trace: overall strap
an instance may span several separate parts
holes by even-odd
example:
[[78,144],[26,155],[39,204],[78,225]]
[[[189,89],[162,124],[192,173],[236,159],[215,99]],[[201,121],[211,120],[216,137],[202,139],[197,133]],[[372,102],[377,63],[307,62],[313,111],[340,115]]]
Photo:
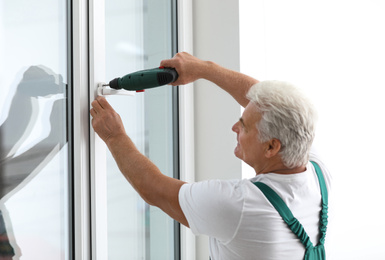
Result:
[[[253,182],[262,192],[278,212],[289,227],[299,238],[306,249],[312,248],[313,246],[306,232],[300,222],[295,218],[290,210],[285,203],[278,194],[267,185],[261,182]],[[311,162],[314,166],[319,180],[322,199],[322,208],[321,212],[319,230],[320,228],[320,239],[319,244],[323,245],[325,240],[327,223],[328,201],[328,196],[326,187],[322,172],[318,165],[314,162]]]
[[319,244],[324,244],[326,233],[327,226],[328,222],[328,194],[323,174],[318,164],[312,161],[311,161],[316,171],[316,172],[319,182],[321,192],[322,200],[322,209],[320,215],[320,223],[319,227],[320,233],[320,239]]
[[306,249],[314,247],[303,227],[298,220],[294,217],[292,213],[285,203],[280,197],[277,193],[264,183],[260,182],[253,182],[262,192],[278,212],[287,224],[294,234],[296,234]]

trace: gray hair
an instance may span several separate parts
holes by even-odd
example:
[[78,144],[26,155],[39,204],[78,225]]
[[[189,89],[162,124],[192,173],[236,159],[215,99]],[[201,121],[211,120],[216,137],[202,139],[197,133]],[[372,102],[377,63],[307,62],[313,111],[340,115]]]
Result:
[[290,83],[279,81],[262,81],[252,86],[247,94],[247,98],[255,105],[263,117],[256,126],[259,132],[259,141],[265,142],[275,138],[281,142],[280,156],[285,166],[289,168],[293,168],[305,165],[308,162],[310,149],[315,135],[315,130],[316,112],[311,102],[304,96],[302,92]]

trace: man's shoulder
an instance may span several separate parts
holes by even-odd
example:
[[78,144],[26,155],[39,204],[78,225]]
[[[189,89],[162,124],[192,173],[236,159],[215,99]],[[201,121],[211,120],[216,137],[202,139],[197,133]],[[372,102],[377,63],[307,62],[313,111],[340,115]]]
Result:
[[[215,196],[220,194],[222,197],[228,195],[234,195],[234,192],[243,193],[244,180],[238,179],[226,180],[216,179],[211,180],[207,180],[191,183],[187,183],[182,186],[183,190],[182,192],[188,192],[192,195],[201,195],[207,193],[211,196]],[[203,195],[206,196],[208,195]]]

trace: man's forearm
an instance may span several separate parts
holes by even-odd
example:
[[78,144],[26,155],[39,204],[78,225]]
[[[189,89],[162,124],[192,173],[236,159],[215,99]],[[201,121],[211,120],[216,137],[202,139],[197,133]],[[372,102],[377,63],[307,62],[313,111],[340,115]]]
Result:
[[252,86],[260,81],[239,72],[234,71],[223,67],[213,62],[209,61],[207,63],[207,69],[203,76],[207,80],[211,81],[220,87],[227,92],[236,99],[238,103],[244,107],[250,102],[246,97],[246,95],[251,86]]
[[147,189],[150,185],[149,186],[148,182],[155,177],[152,176],[160,173],[159,169],[146,157],[140,153],[130,138],[126,135],[122,135],[116,136],[106,141],[106,143],[118,166],[120,170],[125,177],[130,183],[133,187],[141,196],[147,202],[151,204],[151,199]]
[[161,209],[171,217],[184,225],[188,227],[187,221],[180,207],[178,197],[180,187],[186,182],[169,177],[161,173],[157,166],[151,162],[148,158],[139,152],[130,138],[126,135],[123,134],[106,141],[106,143],[114,158],[118,165],[121,172],[139,194],[148,204],[159,207]]
[[258,80],[241,73],[225,68],[211,61],[204,61],[193,56],[187,53],[178,53],[171,59],[161,61],[161,66],[172,67],[176,69],[179,74],[179,79],[172,84],[175,85],[182,85],[187,84],[201,78],[211,81],[223,89],[236,99],[238,103],[245,107],[248,103],[246,95],[251,86],[259,82]]
[[184,182],[180,180],[172,178],[162,174],[158,168],[145,156],[140,153],[126,133],[120,117],[107,101],[104,97],[98,97],[91,103],[92,107],[90,111],[92,118],[92,126],[101,139],[106,143],[122,173],[134,188],[145,201],[151,205],[157,206],[170,216],[184,225],[189,226],[179,204],[178,194],[180,189]]

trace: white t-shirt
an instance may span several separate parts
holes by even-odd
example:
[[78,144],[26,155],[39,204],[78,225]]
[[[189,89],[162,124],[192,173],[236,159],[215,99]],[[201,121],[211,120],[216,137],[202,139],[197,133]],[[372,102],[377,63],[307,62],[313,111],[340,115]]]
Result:
[[[212,260],[256,259],[261,260],[304,259],[305,248],[297,237],[288,227],[279,214],[259,189],[252,182],[260,181],[268,185],[282,198],[293,214],[303,226],[313,244],[317,244],[319,240],[319,218],[321,207],[321,199],[319,182],[313,166],[309,161],[306,171],[301,173],[288,175],[271,173],[257,175],[251,179],[235,180],[212,180],[182,185],[179,194],[179,202],[194,235],[202,234],[210,236],[210,255]],[[321,167],[328,191],[330,190],[330,174],[320,160],[311,155],[310,160],[315,161]],[[327,243],[325,247],[327,252]]]

